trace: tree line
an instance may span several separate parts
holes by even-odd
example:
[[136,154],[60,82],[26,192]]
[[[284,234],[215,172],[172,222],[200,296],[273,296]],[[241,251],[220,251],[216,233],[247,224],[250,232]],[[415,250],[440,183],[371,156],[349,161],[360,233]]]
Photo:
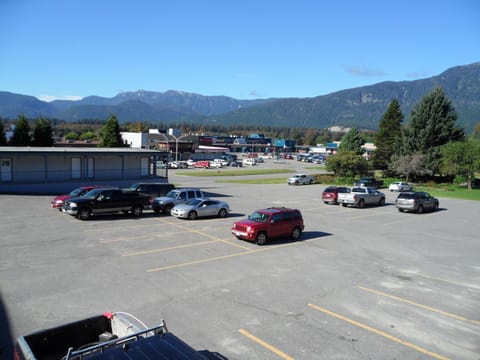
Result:
[[362,133],[354,129],[343,136],[338,153],[328,158],[326,164],[327,169],[341,176],[350,176],[363,175],[373,169],[382,170],[384,174],[402,176],[407,181],[413,178],[446,175],[456,177],[457,182],[466,182],[470,190],[476,173],[480,168],[480,124],[476,125],[473,134],[467,136],[463,129],[456,127],[457,114],[454,107],[441,88],[436,88],[412,108],[407,125],[402,125],[404,118],[398,100],[394,99],[389,105],[379,124],[379,129],[374,135],[374,141],[376,148],[370,161],[361,156],[363,152],[362,145],[366,142]]
[[[153,128],[164,129],[169,127],[180,128],[184,134],[195,133],[199,134],[248,136],[252,132],[263,133],[268,137],[290,139],[295,140],[298,145],[314,146],[318,144],[341,140],[338,153],[327,158],[327,169],[341,176],[352,176],[363,175],[374,169],[382,170],[385,175],[398,175],[408,180],[419,177],[443,175],[456,176],[458,181],[464,180],[471,189],[476,172],[480,170],[480,122],[475,126],[473,134],[467,136],[463,129],[456,127],[457,114],[452,104],[441,88],[436,88],[413,107],[407,123],[403,125],[404,117],[397,99],[392,100],[380,121],[378,131],[360,131],[354,128],[344,135],[324,129],[276,127],[272,126],[254,127],[240,124],[227,126],[215,125],[196,125],[184,122],[168,123],[127,123],[120,125],[115,115],[111,114],[106,121],[94,120],[84,120],[76,123],[40,118],[35,121],[30,121],[21,113],[16,121],[13,136],[7,144],[3,123],[0,118],[0,145],[27,146],[53,146],[55,137],[60,137],[66,140],[98,140],[101,147],[119,147],[126,146],[121,137],[120,131],[141,132]],[[368,162],[362,155],[363,151],[362,146],[368,141],[373,141],[377,148]]]

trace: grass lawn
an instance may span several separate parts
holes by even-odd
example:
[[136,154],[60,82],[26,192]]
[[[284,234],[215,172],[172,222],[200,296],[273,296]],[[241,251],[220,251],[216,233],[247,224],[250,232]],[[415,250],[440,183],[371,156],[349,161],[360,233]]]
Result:
[[442,198],[451,198],[467,200],[473,200],[480,201],[480,189],[467,190],[466,188],[459,187],[452,185],[443,188],[437,187],[431,187],[421,186],[415,187],[415,191],[424,191],[430,194],[435,197]]

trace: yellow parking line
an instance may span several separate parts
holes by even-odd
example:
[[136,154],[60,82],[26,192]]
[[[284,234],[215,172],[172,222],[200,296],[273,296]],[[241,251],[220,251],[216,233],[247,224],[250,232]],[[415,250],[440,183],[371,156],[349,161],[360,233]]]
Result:
[[147,272],[154,272],[166,270],[183,267],[214,261],[245,255],[261,252],[270,251],[279,248],[290,246],[299,245],[304,242],[296,243],[291,243],[274,246],[268,247],[263,247],[258,249],[252,250],[250,249],[247,251],[226,255],[216,257],[212,257],[183,263],[175,264],[157,268],[147,270]]
[[468,284],[455,281],[442,278],[435,277],[419,273],[414,273],[415,275],[429,279],[443,282],[455,285],[468,288],[480,289],[480,286],[478,286],[475,284]]
[[286,354],[273,346],[269,344],[257,337],[247,331],[243,329],[239,329],[238,331],[243,335],[272,352],[279,356],[280,357],[286,360],[294,360],[294,358]]
[[363,290],[374,294],[392,299],[412,305],[437,313],[453,318],[457,320],[465,321],[480,325],[480,321],[473,320],[467,319],[467,318],[450,313],[431,307],[414,302],[409,300],[392,295],[386,293],[371,289],[360,286],[357,287]]
[[361,323],[328,310],[320,307],[316,305],[309,303],[308,306],[314,309],[344,321],[368,331],[386,338],[392,341],[413,349],[417,351],[435,358],[443,360],[448,360],[448,358],[433,352],[425,349],[412,343],[402,340],[396,337]]
[[168,251],[178,249],[191,247],[203,245],[211,243],[219,242],[221,240],[210,240],[208,241],[200,242],[181,245],[175,246],[156,249],[147,250],[139,252],[133,253],[124,254],[122,255],[123,257],[136,256],[150,254],[160,252]]
[[143,239],[154,238],[163,238],[172,235],[180,234],[188,232],[189,231],[177,231],[175,232],[164,233],[160,234],[146,235],[134,237],[123,238],[119,238],[107,240],[99,240],[100,243],[106,243],[119,242],[126,241],[124,242],[130,241],[134,241]]

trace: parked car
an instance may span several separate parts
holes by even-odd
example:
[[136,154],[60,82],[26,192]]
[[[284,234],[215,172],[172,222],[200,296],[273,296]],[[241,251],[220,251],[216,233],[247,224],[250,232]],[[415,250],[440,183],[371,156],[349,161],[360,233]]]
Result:
[[190,200],[196,198],[205,198],[204,193],[200,189],[196,188],[185,188],[179,189],[172,190],[165,196],[154,198],[152,202],[152,208],[154,212],[158,213],[162,212],[167,215],[171,215],[171,209],[175,206],[179,204],[185,203]]
[[298,209],[294,209],[281,207],[274,207],[255,211],[245,220],[235,222],[232,227],[232,233],[236,238],[254,242],[258,245],[264,245],[270,238],[290,237],[294,240],[298,240],[304,228],[304,224],[302,215]]
[[235,167],[242,167],[243,163],[242,165],[242,162],[234,160],[235,161],[231,161],[230,164],[230,166]]
[[322,193],[322,199],[325,204],[338,204],[338,200],[337,202],[339,192],[340,193],[346,193],[350,192],[350,188],[346,187],[336,186],[327,186]]
[[396,206],[400,212],[406,211],[411,212],[423,213],[425,211],[436,211],[439,206],[439,200],[426,192],[404,192],[400,193],[395,201]]
[[242,162],[243,166],[255,166],[257,164],[257,160],[254,158],[246,158],[245,160],[244,158]]
[[355,187],[359,187],[361,186],[366,187],[383,188],[384,186],[383,180],[378,180],[372,177],[364,177],[355,181],[354,184]]
[[413,187],[409,184],[405,182],[394,182],[389,185],[389,191],[393,192],[394,191],[402,192],[405,191],[412,191],[413,189]]
[[314,176],[305,174],[295,174],[295,175],[287,179],[288,186],[289,185],[298,185],[313,184],[315,181]]
[[213,199],[205,198],[195,198],[190,200],[183,204],[179,204],[174,206],[171,211],[171,215],[176,217],[194,220],[200,217],[219,216],[217,217],[223,218],[227,216],[230,211],[230,207],[226,202]]
[[57,209],[62,212],[62,208],[66,200],[75,197],[81,196],[85,194],[89,191],[100,186],[96,185],[88,185],[90,186],[85,186],[79,187],[71,191],[70,193],[57,196],[51,201],[51,207]]
[[169,183],[150,183],[144,182],[146,183],[135,183],[130,186],[127,190],[139,192],[149,194],[153,198],[157,197],[164,196],[170,191],[176,188],[174,185]]
[[337,201],[343,206],[355,206],[359,208],[363,208],[367,205],[376,205],[381,206],[385,205],[385,194],[379,191],[373,187],[362,187],[355,187],[350,190],[351,192],[339,193],[337,197]]

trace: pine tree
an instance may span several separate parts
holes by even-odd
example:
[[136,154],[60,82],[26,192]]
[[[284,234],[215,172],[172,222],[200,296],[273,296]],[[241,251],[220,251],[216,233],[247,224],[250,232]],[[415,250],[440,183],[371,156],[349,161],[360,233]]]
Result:
[[440,174],[442,160],[441,147],[451,141],[462,141],[464,138],[464,130],[454,126],[457,119],[457,114],[454,107],[441,88],[436,88],[429,94],[424,97],[421,102],[414,106],[411,112],[409,124],[405,131],[404,137],[403,152],[410,154],[419,152],[425,155],[425,166],[433,174]]
[[365,136],[361,133],[355,128],[353,128],[342,137],[339,149],[339,151],[352,151],[359,155],[363,153],[362,146],[366,143]]
[[23,114],[20,114],[16,122],[14,131],[13,136],[10,141],[10,145],[17,146],[29,146],[31,143],[30,128],[28,122],[26,118]]
[[117,120],[116,116],[112,114],[108,118],[106,123],[102,130],[101,134],[101,138],[99,146],[102,147],[121,147],[125,146],[120,133],[120,127]]
[[378,169],[384,170],[388,169],[388,166],[394,153],[395,143],[401,139],[401,127],[404,117],[403,113],[401,111],[399,103],[395,98],[389,105],[379,124],[379,130],[374,136],[374,141],[376,148],[373,159],[375,168]]
[[32,146],[53,146],[54,141],[53,140],[53,131],[51,123],[48,119],[39,118],[36,123],[33,133],[33,137]]

